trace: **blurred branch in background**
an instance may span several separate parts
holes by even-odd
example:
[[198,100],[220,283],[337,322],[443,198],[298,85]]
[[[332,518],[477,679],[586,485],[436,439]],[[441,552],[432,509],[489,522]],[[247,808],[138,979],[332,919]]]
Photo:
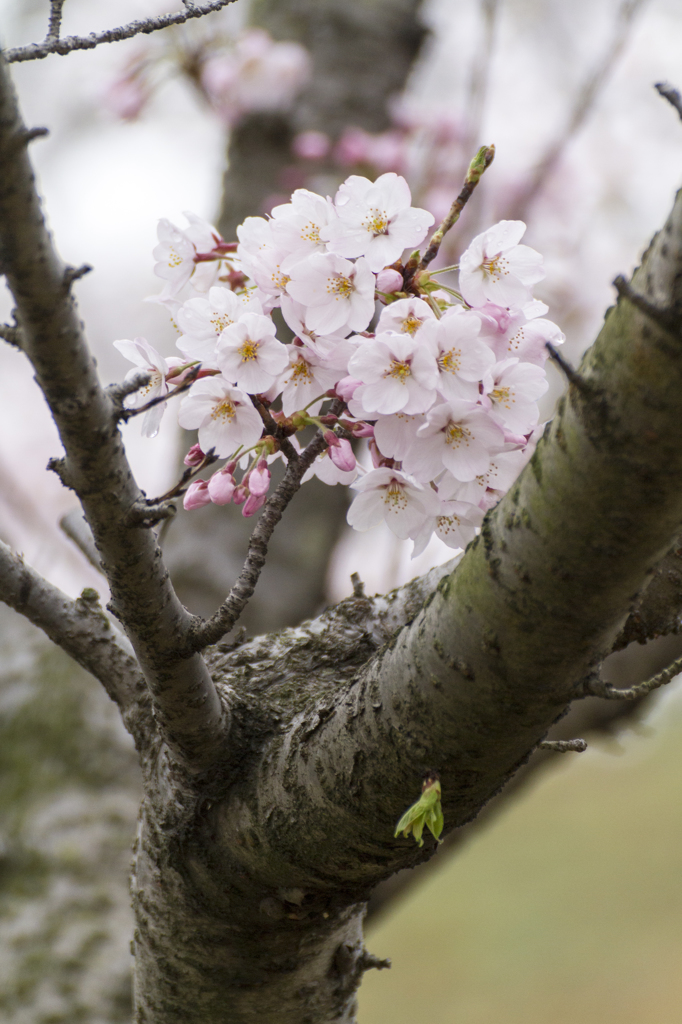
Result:
[[594,108],[598,96],[611,75],[618,60],[630,36],[635,17],[647,0],[622,0],[614,20],[610,37],[601,56],[576,93],[564,126],[553,141],[549,145],[515,198],[502,215],[509,219],[526,219],[533,202],[559,163],[568,145],[582,127]]
[[74,51],[92,49],[104,43],[116,42],[140,35],[145,35],[198,18],[221,10],[235,0],[212,0],[208,3],[192,5],[182,12],[134,21],[126,25],[83,36],[60,37],[62,8],[64,0],[51,4],[48,32],[43,42],[15,48],[4,51],[4,57],[7,63],[14,63],[42,59],[52,54],[65,55]]

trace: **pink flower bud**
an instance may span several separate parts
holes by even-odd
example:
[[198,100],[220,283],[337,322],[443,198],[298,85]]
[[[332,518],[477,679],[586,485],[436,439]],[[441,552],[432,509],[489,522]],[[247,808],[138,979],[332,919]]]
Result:
[[190,510],[203,507],[210,503],[211,499],[209,494],[207,481],[202,480],[191,482],[183,499],[183,505],[186,510]]
[[[271,476],[265,460],[260,460],[256,468],[249,475],[248,485],[252,496],[264,496],[269,489]],[[248,513],[244,512],[245,516]]]
[[356,465],[356,459],[354,455],[349,441],[345,439],[339,439],[337,446],[329,448],[329,456],[336,467],[340,470],[345,472],[352,471]]
[[363,421],[359,421],[351,426],[351,431],[354,437],[361,438],[365,437],[374,438],[374,426],[371,424]]
[[292,145],[292,149],[295,155],[302,159],[311,160],[318,160],[327,156],[331,145],[329,137],[325,133],[318,131],[310,130],[298,134],[294,139]]
[[231,502],[235,490],[236,482],[232,474],[224,468],[213,474],[208,483],[208,491],[212,502],[218,505],[225,505]]
[[233,495],[232,500],[234,504],[239,505],[243,504],[246,500],[248,495],[248,490],[243,484],[239,484],[235,489]]
[[338,445],[340,441],[336,434],[332,430],[328,430],[324,432],[323,436],[326,443],[329,447],[334,447]]
[[377,274],[376,288],[379,292],[386,293],[390,293],[402,290],[404,282],[403,277],[398,271],[390,267],[386,267]]
[[361,381],[349,376],[341,379],[336,385],[336,394],[346,402],[350,401],[356,389],[361,385]]
[[266,500],[266,495],[264,494],[258,495],[251,493],[244,504],[242,511],[242,515],[245,517],[249,517],[253,515],[262,507]]
[[188,452],[183,461],[186,466],[194,467],[200,464],[205,457],[205,453],[202,450],[199,444],[194,444]]

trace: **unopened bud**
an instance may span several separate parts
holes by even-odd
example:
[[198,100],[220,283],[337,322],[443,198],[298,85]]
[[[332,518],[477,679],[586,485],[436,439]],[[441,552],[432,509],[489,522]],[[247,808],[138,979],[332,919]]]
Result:
[[239,505],[243,504],[246,501],[248,494],[247,488],[243,484],[239,484],[235,489],[233,495],[232,500],[234,504]]
[[194,444],[189,450],[183,461],[186,466],[194,467],[200,464],[205,459],[205,454],[199,444]]
[[386,267],[377,274],[376,287],[379,292],[386,293],[392,293],[402,290],[403,286],[403,275],[396,270],[389,267]]
[[264,496],[267,492],[270,485],[271,475],[268,469],[265,460],[260,460],[256,468],[250,473],[248,483],[249,489],[252,496]]
[[265,494],[258,495],[251,493],[247,499],[242,510],[242,515],[245,517],[249,517],[255,514],[262,506],[265,502],[266,498]]
[[365,437],[372,438],[374,437],[374,426],[371,424],[363,421],[359,421],[350,425],[349,428],[354,437],[361,438]]
[[356,465],[356,460],[349,441],[345,439],[339,439],[337,445],[329,448],[329,456],[336,467],[340,470],[346,472],[352,471]]
[[208,483],[208,490],[211,501],[215,504],[220,505],[225,505],[231,502],[236,486],[236,482],[231,472],[227,471],[227,466],[219,471],[213,474]]
[[207,481],[201,480],[192,482],[189,486],[183,500],[183,506],[186,510],[190,510],[203,507],[210,503],[211,499],[208,489]]
[[349,402],[353,396],[356,389],[361,385],[361,381],[349,376],[341,379],[336,385],[336,394],[345,402]]

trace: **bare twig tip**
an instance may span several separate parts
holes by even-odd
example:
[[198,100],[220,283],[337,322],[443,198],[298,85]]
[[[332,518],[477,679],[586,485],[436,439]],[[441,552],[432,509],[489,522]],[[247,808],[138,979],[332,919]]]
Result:
[[50,134],[48,128],[44,127],[37,127],[25,130],[23,137],[23,141],[28,144],[35,139],[48,136]]
[[577,738],[569,740],[545,740],[539,743],[539,748],[549,750],[558,753],[574,752],[578,753],[583,752],[587,749],[588,745],[584,739]]
[[63,281],[66,288],[70,288],[73,283],[92,271],[93,267],[87,264],[84,264],[77,268],[69,267],[65,269]]
[[591,678],[587,681],[585,689],[587,694],[610,700],[637,700],[645,696],[654,690],[670,682],[682,672],[682,658],[678,658],[662,671],[647,680],[627,688],[618,688],[609,683],[598,678]]
[[674,107],[682,120],[682,97],[678,89],[666,82],[658,82],[654,87],[660,95],[664,98]]
[[350,577],[353,590],[353,596],[356,598],[364,598],[365,596],[364,584],[360,577],[358,572],[353,572]]
[[545,346],[552,360],[562,371],[568,382],[583,392],[591,392],[591,386],[588,381],[579,374],[557,350],[551,343],[547,342]]
[[632,286],[622,275],[618,275],[613,282],[620,298],[624,298],[666,331],[679,335],[681,318],[679,309],[672,306],[664,307],[651,302],[643,295],[635,290]]

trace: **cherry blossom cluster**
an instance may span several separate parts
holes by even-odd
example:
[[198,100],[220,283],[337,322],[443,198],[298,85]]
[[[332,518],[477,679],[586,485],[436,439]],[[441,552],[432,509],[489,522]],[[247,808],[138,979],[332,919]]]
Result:
[[[435,218],[427,211],[413,207],[406,180],[390,171],[374,181],[353,175],[342,184],[333,200],[300,188],[268,218],[250,217],[237,229],[238,242],[226,242],[213,227],[190,213],[182,230],[164,219],[159,223],[155,271],[166,283],[158,300],[168,308],[180,333],[177,343],[180,356],[164,360],[145,339],[114,342],[121,353],[149,374],[149,383],[127,401],[138,408],[184,384],[178,417],[180,425],[199,434],[185,461],[198,472],[215,459],[225,462],[208,480],[194,479],[184,495],[187,509],[209,504],[241,503],[244,516],[254,514],[267,499],[272,461],[300,449],[296,433],[313,425],[322,431],[326,447],[307,472],[328,484],[349,483],[358,493],[347,514],[350,525],[364,531],[384,521],[399,538],[412,539],[419,554],[435,532],[449,547],[462,547],[472,539],[484,513],[508,489],[530,454],[539,416],[537,401],[546,389],[546,342],[562,343],[560,328],[544,317],[548,307],[532,297],[532,288],[543,276],[541,255],[520,242],[526,226],[520,221],[502,221],[476,237],[460,258],[458,291],[437,281],[442,271],[427,271],[414,251],[403,263],[403,255],[422,243]],[[155,434],[165,402],[147,410],[142,432]],[[294,336],[287,344],[278,338],[272,312],[277,309]]]
[[112,112],[124,120],[133,120],[139,115],[165,79],[176,76],[179,71],[186,76],[225,124],[233,128],[248,112],[284,110],[289,108],[310,75],[310,58],[306,49],[296,42],[276,42],[262,29],[249,29],[236,39],[220,34],[207,36],[203,30],[192,32],[187,26],[158,40],[154,39],[140,47],[129,61],[121,75],[110,85],[104,101]]

